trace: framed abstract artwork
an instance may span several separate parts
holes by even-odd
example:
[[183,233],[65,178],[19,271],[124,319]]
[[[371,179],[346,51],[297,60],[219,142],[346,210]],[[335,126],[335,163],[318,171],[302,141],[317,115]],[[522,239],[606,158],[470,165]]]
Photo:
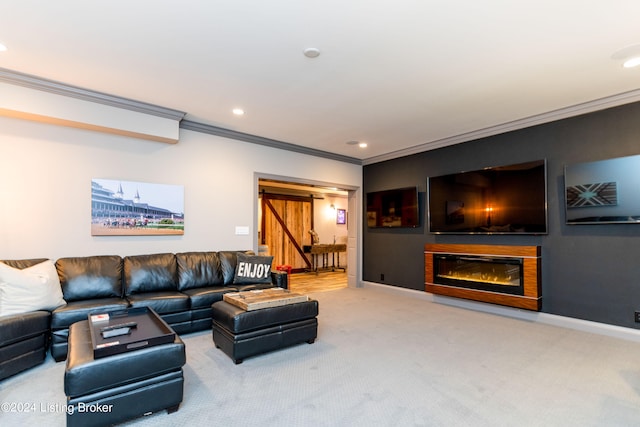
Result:
[[580,184],[566,187],[566,198],[567,207],[571,208],[597,206],[613,206],[617,205],[617,182],[601,182],[603,183]]
[[565,208],[566,224],[640,224],[640,166],[640,155],[604,159],[564,165]]

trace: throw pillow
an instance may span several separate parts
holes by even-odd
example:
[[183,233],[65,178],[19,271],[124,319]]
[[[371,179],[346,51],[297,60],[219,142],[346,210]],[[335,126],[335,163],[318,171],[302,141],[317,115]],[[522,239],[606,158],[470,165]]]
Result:
[[246,284],[271,283],[271,268],[273,257],[271,256],[256,256],[246,255],[242,253],[237,253],[237,262],[233,284]]
[[48,260],[28,268],[22,269],[17,269],[0,262],[0,316],[4,316],[40,310],[52,310],[66,303],[63,296],[58,275],[54,263]]

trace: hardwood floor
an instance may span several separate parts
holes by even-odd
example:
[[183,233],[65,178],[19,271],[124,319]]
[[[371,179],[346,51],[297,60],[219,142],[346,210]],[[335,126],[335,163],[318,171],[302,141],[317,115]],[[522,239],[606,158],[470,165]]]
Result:
[[310,273],[294,273],[289,276],[289,289],[293,292],[304,294],[308,293],[317,292],[328,291],[347,287],[347,273],[342,271],[334,271],[336,272],[326,271],[328,272]]

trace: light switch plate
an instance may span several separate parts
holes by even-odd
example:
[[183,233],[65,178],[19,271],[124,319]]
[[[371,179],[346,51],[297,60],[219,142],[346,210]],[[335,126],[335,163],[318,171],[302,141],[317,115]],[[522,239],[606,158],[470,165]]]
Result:
[[248,235],[249,233],[249,227],[247,226],[236,226],[235,229],[235,234],[238,235]]

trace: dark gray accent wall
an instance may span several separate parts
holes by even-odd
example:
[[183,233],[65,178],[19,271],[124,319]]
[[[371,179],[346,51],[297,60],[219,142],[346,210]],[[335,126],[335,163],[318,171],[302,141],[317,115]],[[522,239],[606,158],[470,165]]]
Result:
[[[538,245],[542,247],[542,312],[628,327],[640,328],[634,321],[634,310],[640,310],[640,225],[628,224],[593,225],[565,225],[563,166],[570,164],[640,154],[640,103],[634,103],[448,147],[364,166],[363,174],[364,204],[367,192],[417,185],[420,193],[421,227],[412,229],[368,229],[363,217],[363,280],[418,290],[424,290],[424,243],[496,244],[505,245]],[[536,236],[522,235],[436,235],[429,233],[426,224],[426,186],[428,177],[492,166],[524,162],[547,158],[548,204],[548,234]]]

